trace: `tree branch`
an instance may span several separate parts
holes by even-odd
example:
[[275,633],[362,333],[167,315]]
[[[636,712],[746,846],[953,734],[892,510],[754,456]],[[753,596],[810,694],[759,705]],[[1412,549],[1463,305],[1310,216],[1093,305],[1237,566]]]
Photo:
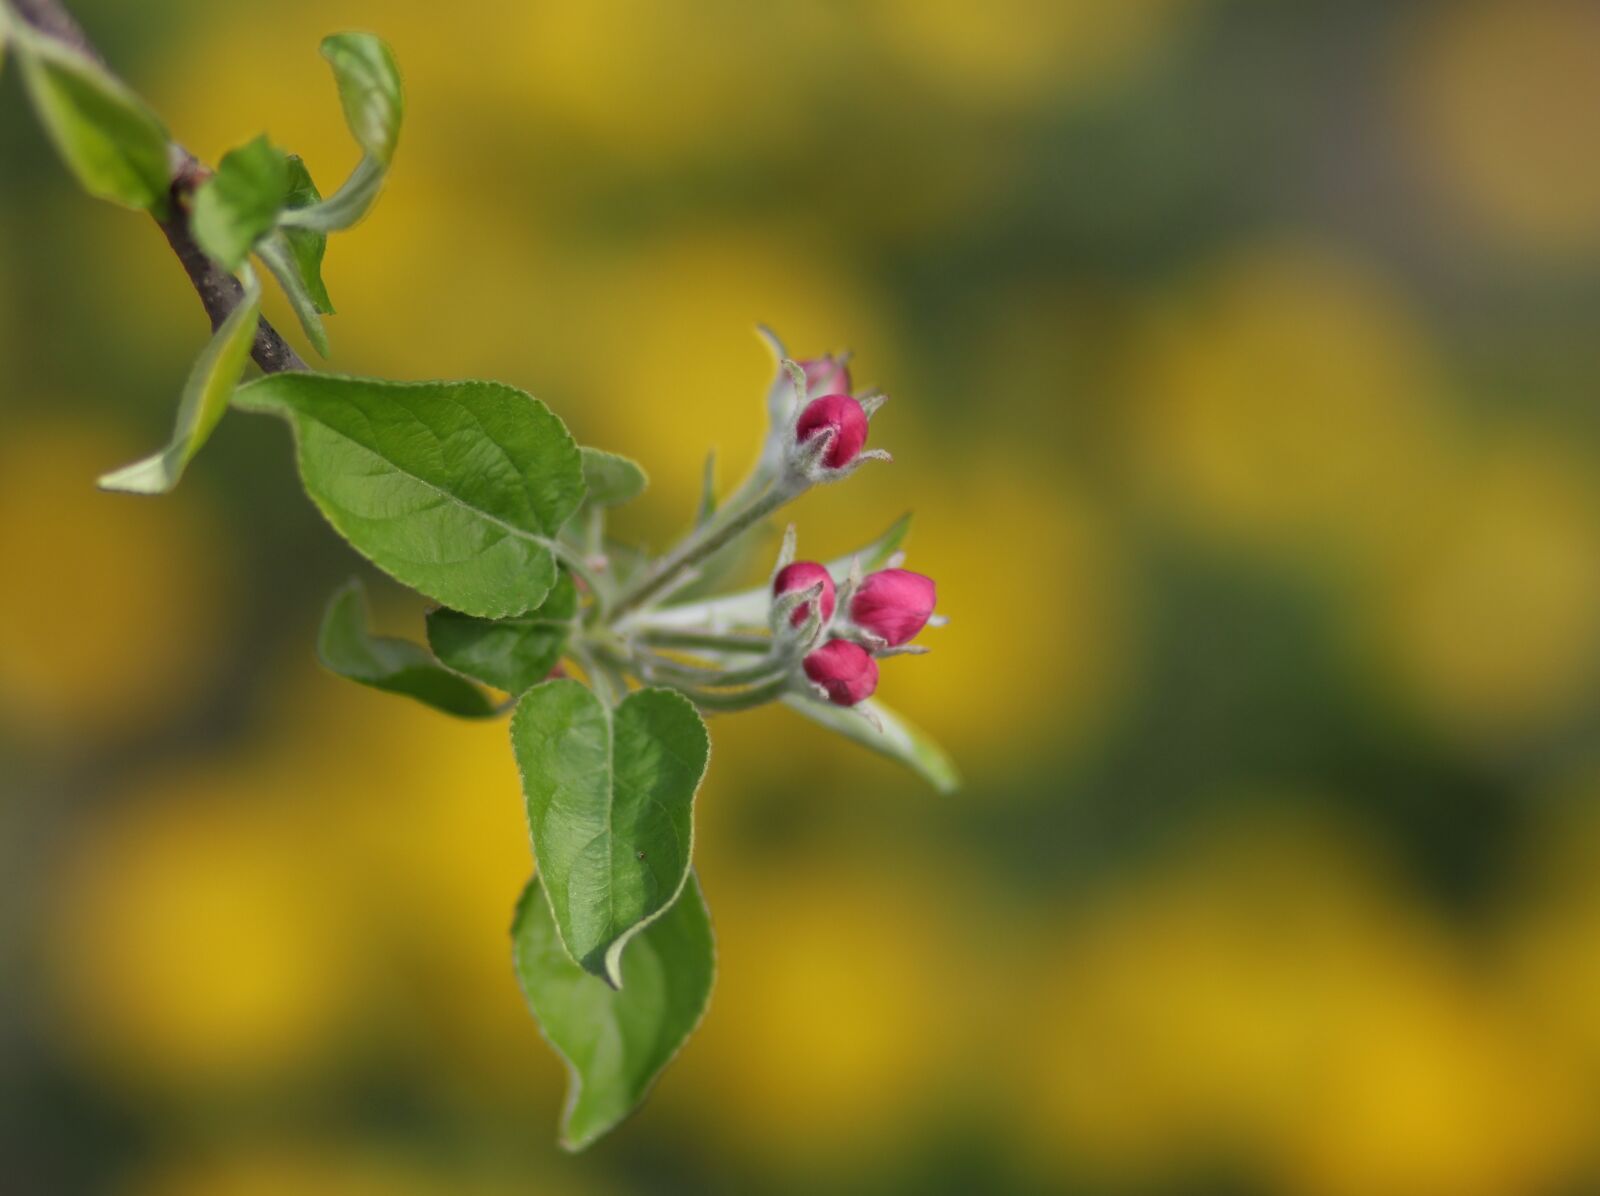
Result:
[[[192,237],[188,222],[189,196],[209,174],[208,169],[175,141],[168,147],[171,166],[170,202],[166,218],[152,214],[189,278],[215,330],[239,304],[244,290],[238,280],[206,256]],[[13,11],[35,30],[104,65],[105,60],[60,0],[9,0]],[[258,366],[267,373],[309,369],[307,364],[263,316],[259,321],[251,356]]]

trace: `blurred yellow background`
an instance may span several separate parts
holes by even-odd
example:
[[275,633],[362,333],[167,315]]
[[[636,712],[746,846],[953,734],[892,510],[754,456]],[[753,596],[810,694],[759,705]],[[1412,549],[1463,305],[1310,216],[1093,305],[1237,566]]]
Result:
[[[801,502],[802,553],[832,556],[915,509],[909,565],[938,577],[946,627],[929,657],[888,664],[882,692],[951,748],[969,781],[952,799],[779,710],[717,720],[696,856],[717,927],[721,972],[708,1019],[639,1117],[576,1160],[553,1146],[563,1078],[516,992],[505,929],[531,860],[503,726],[464,726],[318,672],[310,643],[324,597],[359,565],[297,491],[282,429],[235,414],[167,500],[98,494],[93,477],[162,443],[203,316],[149,221],[80,197],[44,147],[11,76],[0,82],[0,1191],[145,1196],[746,1193],[1535,1196],[1600,1189],[1600,336],[1600,9],[1585,0],[884,0],[531,2],[83,0],[73,6],[112,62],[205,160],[265,130],[331,189],[353,162],[318,39],[357,26],[389,39],[406,74],[409,115],[388,189],[369,221],[329,246],[334,370],[394,377],[498,376],[545,398],[583,439],[639,458],[655,485],[624,526],[660,547],[688,521],[707,447],[731,484],[759,436],[769,363],[752,327],[767,322],[801,355],[853,347],[857,379],[892,393],[873,435],[897,460]],[[377,582],[385,625],[415,634],[421,603]]]

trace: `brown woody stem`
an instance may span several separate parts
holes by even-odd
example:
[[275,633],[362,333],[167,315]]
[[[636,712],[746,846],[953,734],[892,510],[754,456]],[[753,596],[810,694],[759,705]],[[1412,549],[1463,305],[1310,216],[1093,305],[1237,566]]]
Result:
[[[177,142],[168,147],[171,164],[170,200],[164,213],[151,213],[183,267],[199,297],[215,331],[242,300],[243,289],[237,279],[208,258],[193,239],[188,222],[188,198],[209,171]],[[60,0],[8,0],[12,11],[33,29],[104,65],[102,56]],[[252,359],[266,373],[309,369],[306,363],[263,316],[259,321],[252,351]]]

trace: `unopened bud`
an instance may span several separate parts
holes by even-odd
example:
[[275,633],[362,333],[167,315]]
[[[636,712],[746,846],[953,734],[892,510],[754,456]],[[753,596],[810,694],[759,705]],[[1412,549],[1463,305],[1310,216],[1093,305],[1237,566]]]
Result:
[[827,642],[804,657],[803,667],[807,677],[826,691],[829,701],[839,706],[853,706],[872,695],[878,684],[878,665],[870,654],[859,645],[845,640],[835,639]]
[[858,401],[846,394],[828,394],[813,400],[803,409],[796,423],[796,437],[801,444],[831,429],[832,439],[822,459],[822,464],[831,469],[841,469],[856,459],[866,441],[869,427],[866,414]]
[[936,602],[936,587],[933,579],[908,570],[893,568],[876,572],[868,576],[851,596],[849,608],[852,620],[861,628],[892,646],[902,645],[917,635],[928,622]]
[[[816,603],[820,608],[820,620],[825,623],[832,618],[836,605],[836,594],[834,582],[825,567],[815,562],[798,561],[786,566],[778,572],[773,581],[773,593],[775,597],[812,588],[820,583],[821,591]],[[802,627],[811,613],[814,602],[804,601],[797,606],[790,618],[793,627]]]
[[802,360],[798,362],[804,374],[807,390],[807,396],[837,393],[850,394],[852,387],[851,377],[847,366],[842,359],[830,354],[821,357]]

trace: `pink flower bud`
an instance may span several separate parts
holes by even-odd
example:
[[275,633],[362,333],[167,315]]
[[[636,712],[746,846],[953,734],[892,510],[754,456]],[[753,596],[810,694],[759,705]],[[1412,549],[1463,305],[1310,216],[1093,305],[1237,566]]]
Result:
[[[815,562],[797,561],[781,569],[774,579],[773,592],[775,596],[808,589],[820,582],[822,586],[819,602],[821,610],[821,621],[825,623],[832,618],[836,604],[836,594],[834,582],[825,567]],[[808,601],[800,603],[791,616],[791,624],[796,627],[802,626],[811,613],[812,603]]]
[[845,363],[832,355],[802,360],[798,362],[804,373],[808,394],[850,393],[852,389],[851,375]]
[[823,644],[804,658],[803,667],[808,678],[825,689],[831,702],[843,706],[852,706],[871,696],[878,684],[878,665],[866,650],[853,642],[835,639]]
[[933,579],[905,569],[887,569],[868,575],[850,600],[850,614],[855,623],[895,647],[913,639],[927,623],[934,609],[936,598],[936,588]]
[[868,432],[868,420],[860,403],[847,394],[830,394],[818,398],[809,403],[800,414],[796,426],[797,437],[802,443],[829,428],[834,429],[834,437],[823,459],[827,468],[838,469],[847,465],[857,457],[866,441]]

